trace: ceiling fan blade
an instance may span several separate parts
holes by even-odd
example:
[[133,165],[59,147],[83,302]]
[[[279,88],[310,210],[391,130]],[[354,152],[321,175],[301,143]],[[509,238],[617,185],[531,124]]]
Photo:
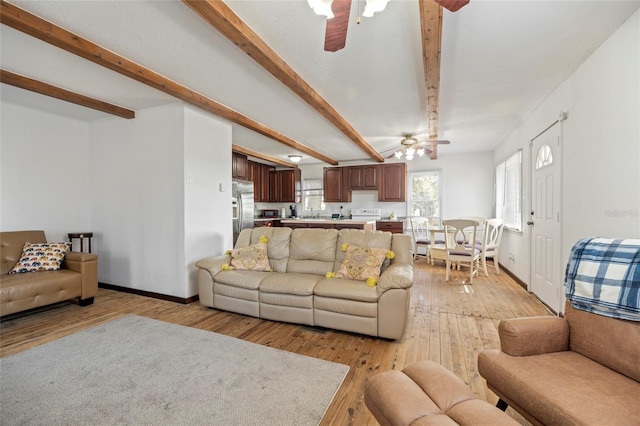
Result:
[[327,19],[326,24],[324,50],[334,52],[339,50],[345,47],[351,4],[351,0],[334,0],[332,4],[332,10],[335,18]]
[[442,145],[446,144],[450,144],[450,141],[448,140],[426,140],[428,141],[421,142],[421,143],[429,145],[438,145],[442,144]]
[[469,3],[470,0],[433,0],[437,3],[451,12],[455,12],[464,6]]

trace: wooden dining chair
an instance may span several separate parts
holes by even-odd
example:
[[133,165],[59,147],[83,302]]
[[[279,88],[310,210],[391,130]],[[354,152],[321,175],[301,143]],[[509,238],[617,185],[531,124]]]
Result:
[[[413,253],[414,260],[418,257],[425,257],[429,262],[430,256],[430,248],[431,242],[429,238],[428,223],[428,219],[424,217],[410,217],[410,224],[414,246],[414,255]],[[419,252],[422,247],[424,250],[424,255]]]
[[504,225],[503,219],[494,218],[492,219],[488,219],[485,223],[484,235],[481,248],[481,261],[485,276],[488,276],[488,273],[486,264],[487,258],[491,258],[493,260],[495,269],[497,274],[500,274],[498,259],[498,252],[502,236]]
[[470,270],[469,283],[473,283],[473,276],[478,273],[478,269],[480,261],[481,250],[476,243],[476,235],[479,222],[475,220],[463,219],[454,219],[450,220],[444,220],[443,222],[446,245],[446,273],[445,280],[449,282],[449,275],[452,263],[460,265],[468,265]]

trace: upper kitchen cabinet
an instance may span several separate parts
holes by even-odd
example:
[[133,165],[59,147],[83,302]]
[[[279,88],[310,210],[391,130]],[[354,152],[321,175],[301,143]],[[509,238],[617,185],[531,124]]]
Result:
[[249,161],[249,178],[254,184],[254,202],[269,202],[269,172],[271,167],[267,165],[252,161]]
[[249,168],[249,161],[246,155],[240,154],[232,151],[232,178],[244,180],[248,180],[250,171]]
[[348,173],[348,186],[349,190],[374,190],[378,189],[378,165],[365,165],[363,166],[351,166],[347,167]]
[[351,202],[351,193],[348,188],[348,181],[349,177],[348,172],[349,167],[331,167],[323,169],[323,174],[324,202]]
[[297,203],[301,203],[302,190],[301,173],[300,169],[288,169],[286,170],[273,170],[269,171],[269,202]]
[[378,166],[379,177],[378,194],[378,200],[382,202],[404,202],[406,198],[406,185],[407,171],[405,163],[394,163],[390,164],[383,164]]

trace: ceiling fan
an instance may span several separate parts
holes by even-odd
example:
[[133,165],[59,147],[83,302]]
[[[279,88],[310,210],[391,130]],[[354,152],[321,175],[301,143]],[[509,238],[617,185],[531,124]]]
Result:
[[[326,51],[334,52],[340,50],[345,47],[351,6],[352,0],[308,0],[309,4],[317,14],[327,16],[324,49]],[[364,9],[363,16],[370,17],[376,12],[384,10],[389,0],[365,0],[366,4]],[[450,11],[455,12],[465,5],[471,0],[432,0]],[[360,16],[355,22],[360,23]],[[430,1],[428,0],[419,0],[422,1]]]
[[400,147],[390,149],[382,152],[382,153],[392,151],[394,152],[386,158],[401,158],[404,156],[407,160],[411,160],[416,156],[421,157],[426,154],[432,154],[432,145],[446,144],[450,144],[450,141],[446,140],[430,140],[422,142],[418,141],[417,138],[410,134],[404,134],[400,142]]
[[[318,15],[326,16],[327,20],[326,22],[324,50],[334,52],[344,48],[346,44],[346,39],[352,0],[307,0],[309,5],[314,11]],[[362,16],[367,17],[371,17],[377,12],[384,10],[389,0],[365,0],[365,6]],[[360,24],[359,15],[355,23]]]

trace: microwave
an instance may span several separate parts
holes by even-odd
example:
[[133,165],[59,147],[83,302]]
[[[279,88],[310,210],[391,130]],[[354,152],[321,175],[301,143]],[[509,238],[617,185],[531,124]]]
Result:
[[265,218],[279,218],[280,216],[280,211],[276,209],[266,209],[262,210],[262,217]]

